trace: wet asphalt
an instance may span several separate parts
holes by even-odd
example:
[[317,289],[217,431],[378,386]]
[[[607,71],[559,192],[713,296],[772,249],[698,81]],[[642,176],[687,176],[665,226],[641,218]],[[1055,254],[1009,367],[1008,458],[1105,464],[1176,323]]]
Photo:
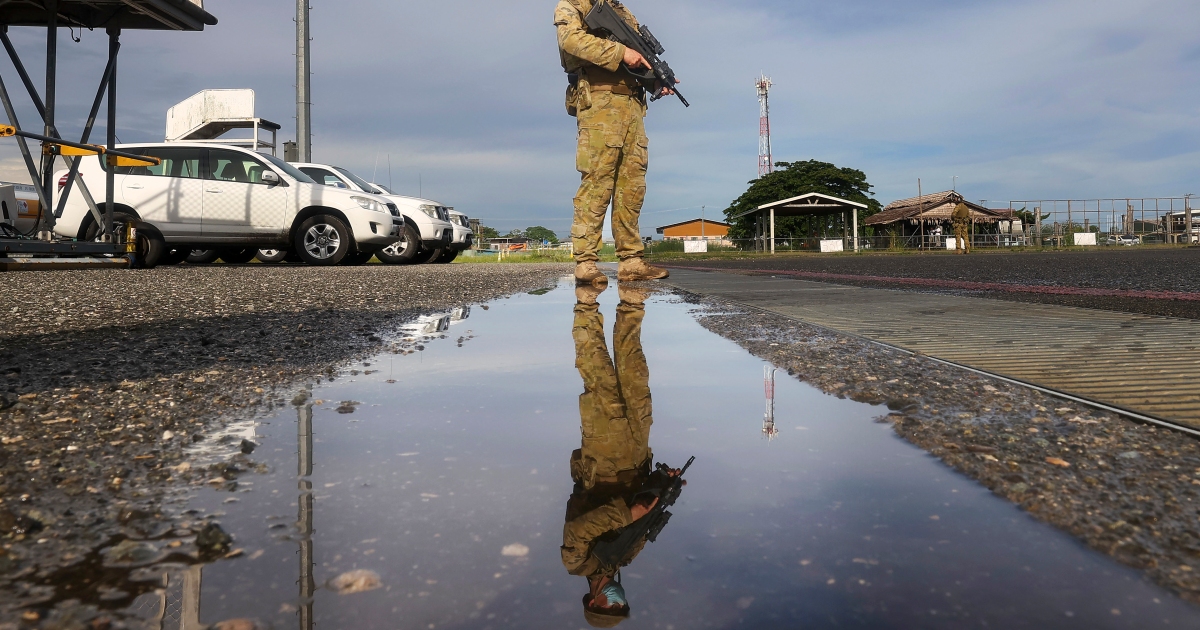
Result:
[[1034,286],[1067,287],[1129,291],[1200,292],[1200,248],[1118,247],[1113,246],[1084,251],[1005,252],[978,250],[969,255],[958,255],[948,252],[912,253],[874,253],[835,255],[794,254],[759,255],[742,258],[691,259],[674,256],[657,260],[662,264],[703,267],[738,272],[775,270],[870,276],[875,278],[825,280],[809,277],[803,279],[850,285],[916,291],[941,292],[1016,301],[1052,304],[1153,315],[1200,319],[1200,300],[1156,299],[1115,295],[1055,295],[994,290],[970,290],[903,284],[878,278],[911,278]]
[[184,562],[227,552],[218,532],[204,531],[203,524],[183,523],[162,508],[168,489],[198,483],[236,484],[238,474],[255,469],[252,444],[228,444],[231,458],[208,467],[192,466],[183,449],[209,439],[225,423],[260,415],[290,403],[303,386],[380,349],[389,330],[422,315],[552,286],[572,268],[564,264],[480,265],[398,267],[378,265],[330,268],[255,265],[51,272],[4,273],[3,326],[0,330],[0,621],[22,618],[31,628],[61,600],[72,595],[47,587],[63,580],[62,571],[77,573],[98,562],[94,549],[128,538],[139,539],[196,529],[197,543],[174,550]]

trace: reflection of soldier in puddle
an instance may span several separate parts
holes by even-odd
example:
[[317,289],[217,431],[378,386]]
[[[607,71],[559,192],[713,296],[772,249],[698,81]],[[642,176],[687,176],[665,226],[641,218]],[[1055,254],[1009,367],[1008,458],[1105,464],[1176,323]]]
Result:
[[619,561],[608,563],[595,553],[597,542],[613,540],[621,530],[648,514],[659,500],[641,492],[652,474],[652,453],[648,443],[652,420],[651,397],[648,385],[648,370],[640,339],[647,292],[621,285],[614,332],[615,361],[611,359],[605,341],[603,318],[595,301],[600,291],[589,285],[578,287],[573,331],[578,368],[586,389],[579,399],[583,445],[572,453],[570,467],[575,486],[567,506],[561,555],[568,573],[588,578],[589,591],[583,598],[585,620],[594,627],[614,627],[629,616],[630,610],[617,574],[620,568],[629,564],[643,549],[647,540],[642,537],[620,553]]

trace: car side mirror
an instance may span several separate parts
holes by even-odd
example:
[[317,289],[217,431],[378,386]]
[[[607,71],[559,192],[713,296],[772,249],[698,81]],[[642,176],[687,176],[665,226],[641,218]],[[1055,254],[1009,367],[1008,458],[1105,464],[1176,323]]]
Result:
[[261,180],[264,184],[271,185],[277,185],[281,183],[280,177],[273,171],[265,169],[261,175]]

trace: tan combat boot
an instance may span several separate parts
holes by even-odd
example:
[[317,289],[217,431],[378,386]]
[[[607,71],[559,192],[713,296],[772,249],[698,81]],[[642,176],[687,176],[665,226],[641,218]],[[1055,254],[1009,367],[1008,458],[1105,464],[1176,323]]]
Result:
[[618,284],[618,290],[620,302],[631,305],[642,305],[652,292],[644,288],[625,284]]
[[584,305],[593,305],[597,304],[598,296],[604,291],[604,287],[598,287],[593,284],[579,284],[576,286],[575,293],[578,303]]
[[619,262],[618,271],[618,281],[634,281],[653,280],[665,278],[669,276],[669,272],[665,269],[649,265],[640,257],[624,259]]
[[588,261],[577,264],[574,274],[577,284],[589,284],[599,286],[606,286],[608,282],[607,277],[601,272],[593,261]]

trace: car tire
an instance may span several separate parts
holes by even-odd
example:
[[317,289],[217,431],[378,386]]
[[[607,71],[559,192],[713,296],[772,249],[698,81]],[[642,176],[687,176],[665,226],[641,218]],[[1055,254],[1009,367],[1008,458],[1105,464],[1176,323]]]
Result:
[[245,264],[253,260],[258,250],[251,248],[223,248],[217,250],[219,258],[224,262],[228,264]]
[[294,249],[306,264],[320,266],[329,266],[338,265],[350,253],[355,250],[351,232],[344,222],[335,216],[321,214],[306,219],[296,231],[293,245]]
[[189,252],[185,259],[187,263],[197,265],[209,264],[217,260],[219,256],[217,250],[207,249],[194,249]]
[[412,261],[416,264],[428,264],[436,262],[438,258],[442,256],[447,250],[443,248],[438,248],[434,249],[427,249],[423,250],[416,255]]
[[386,264],[413,264],[413,260],[420,250],[420,235],[414,226],[406,224],[401,235],[401,240],[387,247],[376,253],[380,261]]
[[283,263],[289,256],[291,251],[284,249],[261,249],[256,252],[256,258],[262,263],[266,264]]
[[145,269],[153,269],[158,265],[167,252],[167,245],[164,238],[159,230],[151,225],[143,222],[135,222],[136,236],[136,242],[135,249],[138,266]]
[[361,266],[366,264],[375,256],[375,252],[354,252],[345,256],[341,264],[347,266]]
[[185,262],[191,251],[185,246],[168,249],[158,264],[161,265],[175,266]]
[[459,256],[460,252],[456,250],[445,250],[438,258],[432,261],[436,264],[447,264],[451,263]]

